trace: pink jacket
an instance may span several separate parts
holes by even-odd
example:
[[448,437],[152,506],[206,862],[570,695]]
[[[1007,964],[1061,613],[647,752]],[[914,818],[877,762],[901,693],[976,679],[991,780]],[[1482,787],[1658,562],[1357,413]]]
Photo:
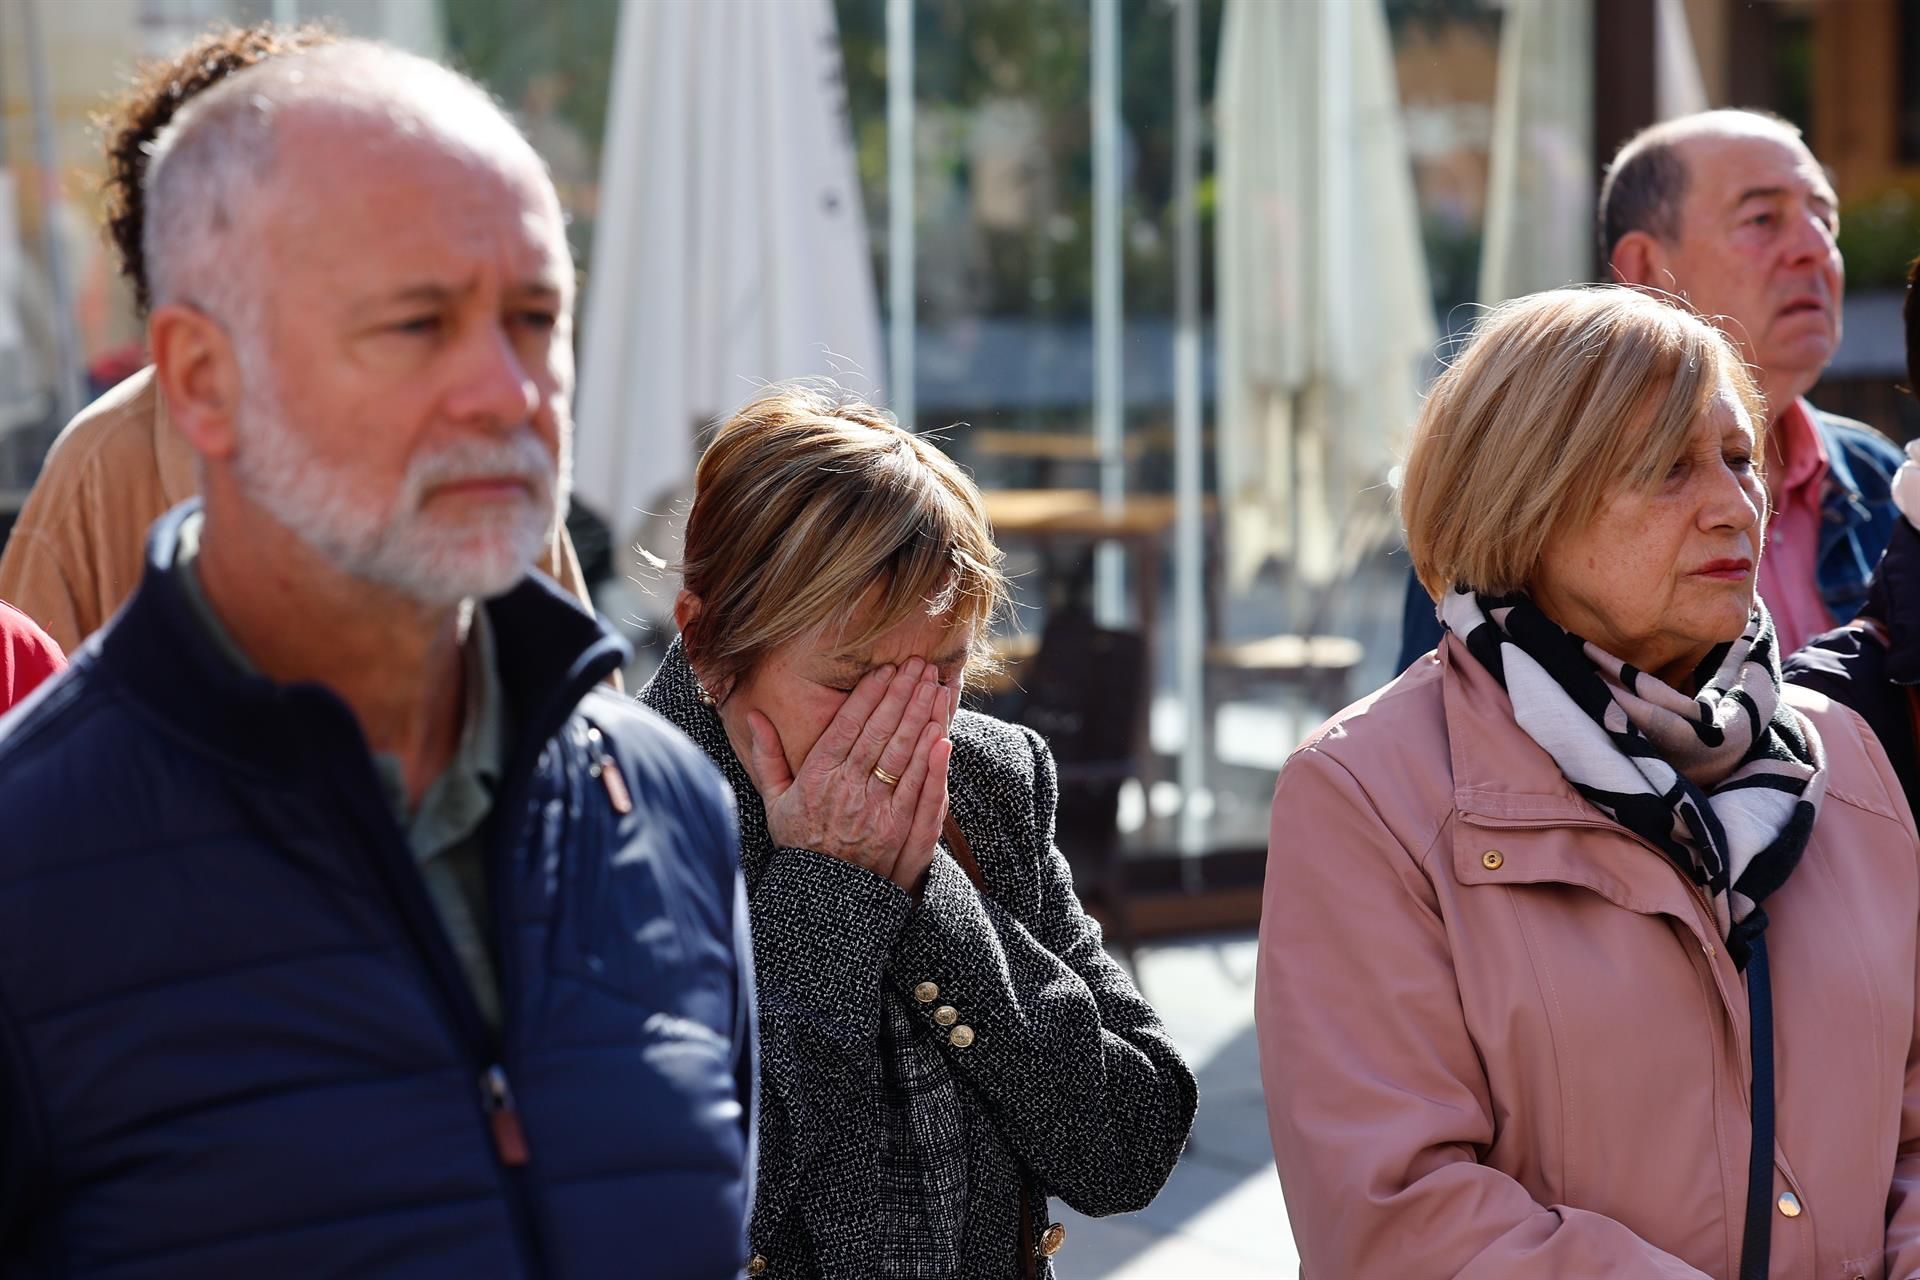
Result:
[[[1747,1010],[1743,981],[1721,946],[1704,899],[1661,854],[1598,814],[1514,722],[1505,691],[1449,636],[1436,656],[1333,720],[1289,760],[1275,791],[1255,1007],[1273,1144],[1305,1275],[1312,1280],[1381,1280],[1735,1276],[1742,1233],[1749,1142]],[[1853,712],[1802,689],[1786,695],[1815,725],[1829,755],[1829,788],[1809,847],[1793,878],[1766,902],[1776,1021],[1777,1129],[1771,1276],[1799,1280],[1920,1276],[1920,1038],[1916,1031],[1920,842],[1881,747]]]

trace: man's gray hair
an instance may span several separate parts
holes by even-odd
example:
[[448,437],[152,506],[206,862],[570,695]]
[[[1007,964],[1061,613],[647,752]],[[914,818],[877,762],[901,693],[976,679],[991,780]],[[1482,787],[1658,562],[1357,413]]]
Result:
[[421,137],[496,168],[529,161],[544,176],[545,166],[500,104],[474,80],[430,60],[372,41],[349,40],[274,57],[230,76],[182,109],[153,142],[144,180],[146,210],[143,243],[155,306],[182,301],[204,308],[229,325],[248,325],[262,282],[258,273],[270,269],[250,234],[278,168],[280,122],[294,108],[313,108],[366,119],[400,137]]
[[1798,141],[1803,137],[1799,128],[1784,118],[1767,111],[1747,109],[1722,109],[1697,113],[1648,126],[1623,144],[1605,173],[1599,196],[1597,226],[1602,264],[1609,263],[1620,240],[1633,231],[1643,231],[1663,241],[1673,242],[1680,234],[1680,212],[1690,174],[1678,148],[1684,141],[1735,125],[1750,127],[1760,122]]

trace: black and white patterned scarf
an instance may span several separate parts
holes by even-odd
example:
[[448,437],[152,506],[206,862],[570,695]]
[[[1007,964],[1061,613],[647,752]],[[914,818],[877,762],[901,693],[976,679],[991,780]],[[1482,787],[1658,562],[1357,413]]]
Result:
[[1749,943],[1766,925],[1759,904],[1787,880],[1805,849],[1825,787],[1825,756],[1814,728],[1782,702],[1780,665],[1771,619],[1757,596],[1747,629],[1738,640],[1714,648],[1700,668],[1701,690],[1691,697],[1560,628],[1525,596],[1488,597],[1457,588],[1441,602],[1441,619],[1509,693],[1518,725],[1551,756],[1579,793],[1610,817],[1663,852],[1692,881],[1708,891],[1731,956],[1744,968]]

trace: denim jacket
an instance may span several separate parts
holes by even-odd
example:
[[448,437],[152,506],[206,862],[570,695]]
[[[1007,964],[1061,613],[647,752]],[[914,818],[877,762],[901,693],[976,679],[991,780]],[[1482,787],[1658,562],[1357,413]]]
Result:
[[[1905,457],[1901,449],[1868,425],[1806,405],[1829,460],[1822,495],[1822,520],[1816,559],[1817,586],[1837,625],[1850,621],[1866,601],[1869,585],[1899,515],[1891,496],[1891,478]],[[1409,571],[1398,669],[1403,670],[1436,645],[1442,632],[1432,599]]]

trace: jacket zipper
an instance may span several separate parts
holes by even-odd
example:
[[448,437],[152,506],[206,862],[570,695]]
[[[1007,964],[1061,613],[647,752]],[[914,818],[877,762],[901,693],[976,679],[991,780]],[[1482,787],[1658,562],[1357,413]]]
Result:
[[[398,824],[386,813],[382,802],[381,821],[374,825],[377,869],[399,914],[416,956],[441,994],[440,1008],[450,1017],[456,1040],[463,1044],[478,1090],[479,1115],[487,1124],[490,1145],[503,1168],[508,1205],[523,1273],[532,1278],[542,1275],[530,1194],[520,1175],[529,1156],[522,1134],[518,1163],[507,1158],[515,1153],[507,1141],[521,1126],[503,1063],[503,1040],[488,1027],[432,905]],[[377,794],[377,786],[370,788],[371,764],[355,788],[363,794]],[[503,986],[503,1018],[507,1007]]]
[[[604,659],[577,667],[573,677],[544,706],[519,739],[520,745],[493,813],[495,836],[486,851],[502,1010],[502,1030],[497,1034],[487,1025],[428,896],[399,827],[381,805],[382,822],[375,824],[376,845],[384,845],[388,856],[374,858],[418,958],[440,988],[457,1037],[465,1043],[478,1086],[480,1111],[486,1120],[490,1142],[503,1170],[523,1273],[533,1278],[546,1272],[533,1200],[526,1173],[531,1153],[506,1067],[505,1024],[517,1005],[518,981],[504,872],[512,846],[525,827],[523,811],[541,753],[550,741],[558,751],[566,751],[558,736],[575,706],[617,663]],[[369,758],[357,788],[364,794],[379,794]],[[356,729],[349,737],[364,755],[366,748]]]
[[[519,1006],[520,982],[510,904],[512,852],[532,824],[525,812],[542,756],[549,746],[563,763],[570,749],[562,733],[578,704],[619,662],[611,655],[575,668],[574,675],[530,718],[524,731],[516,735],[519,744],[494,809],[494,837],[485,853],[503,1028],[484,1040],[492,1053],[479,1074],[483,1105],[494,1146],[512,1193],[510,1198],[520,1230],[523,1259],[529,1276],[545,1275],[544,1252],[527,1172],[532,1154],[504,1063],[506,1023]],[[484,1032],[485,1028],[462,974],[454,995]]]
[[511,1087],[503,1067],[496,1064],[487,1069],[482,1078],[483,1107],[488,1114],[496,1151],[503,1165],[515,1169],[528,1163],[530,1155],[524,1131],[512,1096]]
[[[1710,899],[1703,888],[1695,882],[1688,880],[1686,884],[1700,903],[1706,920],[1717,924],[1717,916],[1713,909]],[[1709,940],[1701,943],[1705,955],[1710,959],[1714,958],[1717,951],[1716,944]],[[1716,929],[1708,931],[1712,933],[1717,932]]]

